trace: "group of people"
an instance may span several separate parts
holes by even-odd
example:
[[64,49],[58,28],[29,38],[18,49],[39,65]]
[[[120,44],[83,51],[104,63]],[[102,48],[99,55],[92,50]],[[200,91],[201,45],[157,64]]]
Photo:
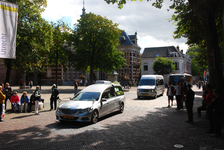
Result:
[[[35,114],[38,115],[39,115],[38,111],[39,105],[39,101],[42,101],[44,105],[44,99],[41,98],[40,87],[38,86],[36,86],[36,90],[32,92],[32,94],[29,99],[26,91],[24,91],[20,99],[18,95],[17,96],[17,92],[12,90],[12,89],[9,85],[9,83],[6,83],[4,88],[4,84],[3,83],[0,87],[0,121],[4,121],[2,120],[2,116],[5,109],[6,111],[7,105],[7,101],[8,99],[11,103],[11,112],[18,112],[19,110],[19,106],[21,111],[27,112],[27,108],[29,107],[30,113],[32,109],[32,105],[35,105]],[[54,104],[54,108],[56,111],[57,103],[57,99],[59,99],[59,92],[54,83],[52,87],[52,92],[50,100],[50,110],[54,109],[53,108],[53,102]]]
[[221,136],[222,122],[221,117],[222,119],[223,104],[222,99],[220,96],[220,91],[216,89],[212,89],[212,87],[210,84],[206,84],[204,89],[202,97],[203,97],[202,104],[197,110],[199,118],[200,116],[201,118],[201,111],[204,110],[206,111],[206,116],[209,121],[209,125],[211,127],[205,132],[210,133],[211,133],[211,136],[217,137]]
[[[175,87],[171,85],[170,81],[168,84],[167,90],[168,102],[168,107],[169,107],[173,106],[173,102],[174,96],[176,97],[177,107],[176,109],[178,110],[183,109],[183,102],[185,102],[186,110],[187,108],[188,120],[185,122],[189,123],[193,123],[193,103],[195,95],[195,92],[190,88],[192,88],[191,84],[186,85],[185,81],[183,84],[178,82],[177,82]],[[171,106],[170,104],[171,101]]]

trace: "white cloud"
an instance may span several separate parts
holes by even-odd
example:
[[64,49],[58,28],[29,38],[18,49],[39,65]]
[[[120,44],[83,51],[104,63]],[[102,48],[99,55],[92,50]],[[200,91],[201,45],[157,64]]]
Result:
[[[175,46],[179,45],[180,49],[183,49],[185,53],[188,45],[184,44],[187,40],[182,38],[177,40],[178,39],[173,39],[173,33],[176,27],[170,22],[167,19],[171,18],[172,13],[173,15],[173,10],[167,11],[170,2],[166,1],[163,5],[163,9],[157,9],[151,6],[153,2],[147,2],[145,1],[141,2],[137,1],[135,2],[127,1],[127,5],[124,5],[123,9],[118,9],[116,5],[111,4],[109,5],[103,0],[85,0],[85,8],[87,13],[91,12],[95,14],[102,15],[100,16],[106,17],[114,22],[119,24],[119,28],[126,31],[129,34],[133,34],[136,32],[138,33],[138,37],[139,45],[142,49],[141,53],[145,47],[151,47],[168,46],[172,45]],[[46,10],[42,15],[46,19],[51,21],[55,21],[64,18],[63,20],[68,21],[70,25],[76,23],[82,13],[83,4],[83,0],[64,0],[63,2],[58,0],[48,0],[48,6]]]

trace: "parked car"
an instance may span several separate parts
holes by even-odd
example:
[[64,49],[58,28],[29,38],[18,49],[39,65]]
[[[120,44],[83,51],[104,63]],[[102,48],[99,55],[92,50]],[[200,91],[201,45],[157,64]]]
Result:
[[95,84],[112,84],[112,82],[111,81],[103,80],[96,80]]
[[137,96],[140,100],[141,97],[152,97],[157,98],[158,95],[163,95],[163,94],[165,90],[164,79],[162,75],[142,75],[141,79],[140,80],[139,84],[137,88]]
[[87,87],[75,95],[75,97],[71,99],[71,100],[59,106],[56,111],[56,119],[62,122],[63,121],[72,121],[85,122],[89,122],[96,123],[100,117],[102,117],[116,111],[118,111],[121,113],[124,111],[125,99],[124,93],[121,86],[119,84],[115,84],[111,83],[112,84],[94,84]]

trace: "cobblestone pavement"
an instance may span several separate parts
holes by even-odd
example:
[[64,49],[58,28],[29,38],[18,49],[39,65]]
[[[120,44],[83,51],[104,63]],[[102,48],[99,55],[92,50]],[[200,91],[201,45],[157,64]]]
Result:
[[[114,149],[125,150],[146,150],[168,150],[177,149],[173,145],[178,144],[184,145],[183,150],[198,150],[203,147],[210,146],[217,149],[224,149],[224,138],[215,138],[204,132],[208,129],[208,121],[205,117],[205,112],[202,112],[202,117],[196,117],[197,112],[196,111],[197,107],[201,105],[201,91],[195,88],[193,89],[196,93],[196,98],[194,104],[194,120],[195,124],[189,124],[185,123],[187,116],[186,109],[179,111],[175,110],[176,106],[175,101],[173,107],[167,109],[167,96],[161,96],[156,99],[137,99],[136,91],[137,87],[132,87],[129,92],[125,93],[127,99],[124,114],[114,113],[108,116],[101,118],[98,123],[94,124],[86,123],[79,123],[73,122],[61,123],[55,119],[55,111],[49,111],[49,102],[50,94],[42,92],[42,96],[45,100],[45,108],[40,111],[40,115],[34,115],[34,112],[30,113],[8,113],[10,106],[7,107],[7,112],[4,118],[4,122],[0,122],[0,150],[27,150],[46,149],[50,150],[57,149],[62,149],[66,150],[75,149],[88,150],[97,149],[116,150]],[[60,96],[62,103],[68,101],[73,95],[73,93],[61,93]],[[73,87],[59,87],[59,91],[66,88],[72,91]],[[50,87],[42,87],[42,91],[50,89]],[[22,96],[20,92],[18,96]],[[16,87],[12,87],[16,90]]]

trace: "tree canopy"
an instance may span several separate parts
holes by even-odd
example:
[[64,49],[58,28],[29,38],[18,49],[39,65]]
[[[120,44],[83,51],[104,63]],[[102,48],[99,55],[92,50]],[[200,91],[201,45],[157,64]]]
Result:
[[174,61],[170,59],[161,57],[157,57],[155,61],[153,62],[152,67],[155,73],[155,74],[162,75],[172,73],[175,69]]
[[111,72],[114,70],[122,68],[122,65],[125,64],[125,60],[122,56],[123,53],[116,48],[119,46],[119,38],[122,31],[118,28],[118,24],[114,23],[106,18],[99,15],[96,15],[92,13],[88,13],[83,16],[82,17],[75,26],[73,33],[71,36],[71,40],[70,44],[74,46],[75,53],[74,58],[75,61],[74,66],[77,71],[81,69],[90,72],[90,83],[92,83],[93,79],[94,70],[100,71]]

